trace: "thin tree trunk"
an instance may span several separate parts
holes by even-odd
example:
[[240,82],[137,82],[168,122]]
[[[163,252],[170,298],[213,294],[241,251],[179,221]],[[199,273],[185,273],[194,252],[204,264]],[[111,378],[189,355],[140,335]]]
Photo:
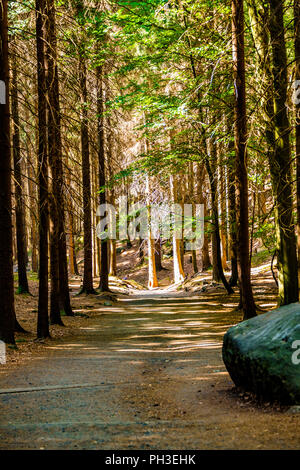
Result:
[[37,249],[38,239],[37,235],[36,206],[36,188],[35,177],[32,165],[28,165],[28,189],[31,209],[30,210],[30,220],[31,224],[30,229],[31,256],[31,268],[33,272],[38,272],[38,256]]
[[14,344],[14,323],[15,319],[14,300],[14,284],[12,254],[12,229],[11,206],[11,158],[10,135],[9,85],[9,79],[7,21],[7,0],[2,0],[0,7],[0,83],[3,101],[0,105],[0,185],[1,189],[0,198],[0,264],[1,268],[0,273],[0,295],[2,300],[0,310],[0,339],[6,343]]
[[150,289],[158,287],[158,283],[157,278],[155,260],[155,243],[152,232],[151,227],[151,218],[150,195],[150,178],[147,174],[146,188],[147,200],[147,204],[148,230],[148,284],[148,288]]
[[59,93],[56,33],[55,6],[53,0],[47,0],[47,49],[48,71],[47,79],[48,97],[48,142],[49,160],[52,176],[52,189],[50,203],[51,229],[50,236],[51,285],[50,308],[50,319],[52,324],[58,324],[63,325],[61,318],[62,311],[65,315],[73,315],[70,303],[68,280],[66,249],[66,240],[64,222],[63,168],[62,159],[61,127]]
[[66,176],[66,183],[69,189],[69,193],[66,200],[67,215],[68,225],[68,243],[69,265],[70,275],[79,275],[76,259],[75,245],[74,234],[74,224],[73,207],[72,200],[70,192],[71,187],[71,183],[70,170],[68,164],[68,160],[66,156],[66,165],[67,169]]
[[12,61],[12,91],[11,95],[12,103],[13,133],[12,141],[13,145],[14,176],[15,182],[15,200],[16,230],[17,250],[18,272],[18,294],[28,294],[29,290],[26,267],[26,256],[27,250],[25,228],[24,206],[23,193],[23,186],[21,164],[21,162],[19,120],[19,109],[17,84],[18,78],[17,64],[16,59]]
[[91,207],[91,193],[90,170],[89,132],[88,127],[87,98],[86,68],[85,59],[80,52],[79,63],[79,72],[81,96],[81,141],[82,163],[82,176],[83,198],[83,219],[84,241],[84,264],[83,283],[81,293],[94,294],[93,281],[92,256],[92,242]]
[[[212,231],[211,237],[212,243],[212,280],[216,282],[221,282],[221,272],[219,268],[219,263],[218,256],[219,250],[221,254],[221,246],[219,246],[218,240],[220,239],[219,224],[218,212],[215,214],[216,209],[218,211],[218,201],[217,199],[218,193],[217,164],[217,157],[216,144],[212,142],[212,138],[208,139],[206,146],[209,158],[205,159],[205,165],[207,173],[209,178],[209,182],[211,191],[211,213],[212,225],[211,223]],[[223,266],[222,271],[223,273]]]
[[[174,283],[179,283],[184,281],[184,273],[181,258],[180,242],[180,238],[177,238],[177,234],[178,230],[174,229],[173,238],[173,259],[174,279]],[[177,200],[177,188],[176,175],[170,175],[170,181],[171,199],[173,204],[176,204]],[[175,226],[178,222],[178,215],[174,214],[175,219]]]
[[222,266],[224,271],[228,270],[227,269],[227,232],[226,221],[227,217],[226,210],[226,202],[225,179],[225,171],[223,163],[221,161],[221,150],[219,145],[219,155],[218,159],[219,165],[220,190],[220,203],[219,207],[220,211],[220,228],[221,246]]
[[[107,137],[107,159],[108,177],[111,182],[113,175],[112,162],[113,164],[112,158],[113,146],[112,131],[111,120],[109,114],[106,119]],[[117,276],[117,267],[116,244],[116,240],[112,238],[109,242],[109,276]],[[115,190],[113,186],[110,189],[109,200],[110,204],[115,205]]]
[[[105,171],[105,151],[104,128],[104,100],[103,77],[103,72],[102,67],[97,67],[97,85],[98,92],[97,103],[98,125],[98,153],[99,175],[99,189],[101,188],[99,196],[99,204],[102,205],[106,204],[106,191],[105,186],[106,182]],[[109,269],[108,262],[108,239],[104,239],[100,241],[101,256],[100,254],[100,280],[98,288],[99,291],[104,292],[109,291],[108,278]]]
[[154,248],[155,250],[155,263],[156,271],[160,271],[164,269],[163,268],[161,260],[162,253],[161,250],[161,239],[159,238],[155,240]]
[[250,269],[249,246],[248,196],[247,155],[246,157],[247,133],[246,100],[245,75],[244,42],[244,19],[243,0],[232,0],[232,39],[233,55],[234,75],[235,97],[234,105],[235,113],[235,137],[237,196],[238,250],[238,269],[240,293],[240,303],[243,311],[244,319],[248,319],[252,317],[256,316],[256,309],[252,290]]
[[49,330],[48,307],[48,231],[49,227],[48,204],[48,173],[46,116],[46,99],[45,58],[45,32],[46,4],[45,0],[36,0],[36,36],[37,58],[38,82],[38,164],[39,186],[39,289],[38,312],[37,334],[38,338],[45,338],[50,336]]
[[[201,268],[203,272],[204,271],[208,269],[211,265],[211,263],[209,253],[209,241],[207,231],[207,226],[208,224],[206,220],[204,222],[204,241],[201,253],[202,253],[202,264]],[[208,215],[206,194],[205,196],[203,193],[202,191],[202,196],[200,200],[200,201],[204,206],[204,219],[206,219]]]
[[143,241],[139,236],[139,254],[140,264],[143,264],[144,262],[144,245]]
[[215,240],[215,246],[216,266],[218,273],[218,275],[229,295],[230,294],[234,293],[232,288],[227,281],[223,271],[221,255],[221,243],[219,227],[219,221],[217,201],[217,197],[216,180],[215,176],[212,171],[209,161],[207,156],[205,159],[205,164],[210,183],[211,193],[212,216],[213,234],[212,234]]
[[227,166],[228,186],[228,203],[229,233],[230,246],[231,272],[231,276],[229,282],[229,286],[233,287],[237,286],[238,278],[237,250],[237,231],[236,208],[236,198],[235,175],[235,169],[234,144],[231,138],[231,127],[228,122],[227,129],[229,135],[228,154]]
[[[192,161],[189,166],[188,184],[189,198],[189,203],[193,204],[192,205],[192,214],[194,218],[195,216],[195,210],[194,189],[194,169]],[[193,269],[195,275],[198,271],[196,250],[192,248],[191,253]]]

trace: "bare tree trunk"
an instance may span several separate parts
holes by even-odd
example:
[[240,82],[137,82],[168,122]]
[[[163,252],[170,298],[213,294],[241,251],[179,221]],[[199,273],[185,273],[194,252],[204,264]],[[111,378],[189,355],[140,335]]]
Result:
[[270,11],[269,26],[272,50],[272,69],[274,93],[273,101],[274,107],[274,115],[273,120],[276,138],[274,148],[274,153],[272,154],[271,171],[273,170],[273,179],[276,190],[275,195],[275,205],[277,213],[277,229],[278,251],[277,259],[278,263],[279,279],[279,305],[284,305],[298,301],[299,297],[298,286],[298,276],[297,255],[293,214],[292,176],[292,171],[289,136],[290,130],[286,104],[288,79],[287,74],[287,59],[284,30],[283,13],[283,4],[282,0],[272,0],[270,3]]
[[83,198],[83,218],[84,240],[84,264],[83,285],[81,291],[83,293],[91,294],[95,293],[93,286],[92,253],[92,243],[91,208],[91,193],[90,170],[89,134],[88,125],[87,100],[86,66],[85,59],[80,52],[79,63],[79,72],[81,96],[81,141],[82,163],[82,176]]
[[[216,282],[221,282],[221,272],[223,272],[223,268],[221,263],[222,270],[220,271],[219,266],[218,253],[220,252],[221,257],[221,249],[220,242],[217,241],[220,239],[219,223],[218,212],[218,193],[217,164],[217,159],[216,144],[212,143],[211,139],[209,139],[206,146],[209,157],[205,159],[205,165],[209,180],[211,196],[211,214],[212,224],[211,222],[212,232],[211,236],[212,244],[212,280]],[[214,212],[217,211],[217,214]]]
[[[233,154],[234,152],[234,144],[229,137],[228,152],[227,169],[228,191],[228,207],[229,229],[229,245],[231,264],[231,276],[229,282],[230,286],[233,287],[237,286],[238,278],[237,251],[237,230],[236,207],[236,197],[235,174],[235,158]],[[229,135],[231,138],[231,127],[228,123],[227,130]]]
[[[105,155],[104,120],[104,100],[103,77],[103,72],[102,67],[97,67],[97,80],[98,88],[97,106],[98,122],[98,152],[99,174],[99,189],[101,188],[99,196],[99,205],[106,204],[106,191],[105,186],[106,182],[105,171]],[[103,238],[100,242],[101,255],[100,258],[100,280],[98,288],[99,291],[104,292],[109,291],[108,280],[108,274],[109,270],[108,261],[108,240]]]
[[144,245],[143,241],[139,236],[139,255],[140,263],[143,264],[144,262]]
[[158,287],[158,283],[157,278],[155,260],[155,243],[152,232],[151,227],[151,219],[150,196],[150,179],[147,174],[147,180],[146,184],[147,186],[146,190],[147,198],[147,205],[148,227],[149,227],[148,232],[148,270],[149,274],[148,279],[148,288],[150,289]]
[[234,105],[235,111],[235,143],[236,161],[237,201],[238,249],[238,267],[240,294],[240,301],[244,317],[246,319],[256,316],[256,309],[252,290],[250,270],[249,243],[248,199],[248,189],[247,158],[246,154],[247,136],[246,98],[245,79],[244,38],[244,19],[243,0],[232,0],[232,34],[233,54],[235,97]]
[[161,255],[162,257],[161,243],[161,239],[159,238],[155,240],[154,248],[155,250],[155,261],[156,271],[160,271],[163,270],[162,262]]
[[49,337],[48,300],[48,232],[49,226],[48,203],[48,169],[47,146],[46,115],[46,104],[45,53],[45,32],[46,4],[45,0],[36,0],[36,36],[37,58],[38,80],[38,161],[39,187],[39,289],[38,312],[37,337],[42,338]]
[[66,200],[67,215],[68,225],[68,242],[69,264],[70,275],[79,275],[76,259],[75,245],[74,232],[74,221],[73,208],[72,197],[70,193],[71,187],[71,183],[70,170],[68,164],[68,160],[66,156],[66,165],[67,169],[66,176],[66,183],[69,189],[69,193]]
[[17,63],[16,58],[12,62],[12,91],[11,95],[12,99],[13,136],[12,138],[13,146],[14,175],[15,183],[15,198],[16,230],[17,250],[18,272],[18,294],[28,294],[29,292],[26,267],[26,260],[27,250],[25,228],[24,204],[21,162],[20,141],[19,120],[18,85],[18,78]]
[[227,269],[227,237],[226,216],[227,218],[226,209],[226,202],[225,179],[225,171],[223,162],[221,160],[221,150],[219,144],[218,156],[219,170],[220,196],[219,200],[220,202],[219,206],[220,214],[220,231],[221,245],[222,251],[221,249],[222,264],[223,270],[226,271]]
[[[189,165],[188,185],[189,199],[189,203],[192,204],[192,214],[194,218],[195,216],[195,208],[194,187],[194,167],[192,161]],[[191,255],[193,268],[193,272],[196,274],[198,271],[197,260],[196,251],[197,250],[193,249],[191,251]]]
[[213,232],[213,236],[215,240],[215,244],[216,268],[218,272],[219,277],[228,293],[229,294],[235,293],[232,288],[227,281],[223,271],[221,255],[221,243],[219,227],[219,222],[217,201],[217,197],[216,180],[215,176],[212,171],[210,163],[207,156],[205,159],[205,164],[210,183],[211,193],[212,217]]
[[0,295],[2,300],[0,311],[0,339],[6,343],[14,344],[14,323],[15,319],[14,300],[14,285],[12,255],[12,230],[11,207],[11,158],[10,135],[9,85],[9,77],[7,23],[7,0],[2,0],[0,7],[0,82],[2,95],[1,98],[5,100],[0,105],[0,185],[1,189],[0,198],[0,264],[1,268],[0,273]]
[[[184,273],[181,258],[180,242],[180,238],[177,238],[177,231],[178,230],[174,229],[173,238],[173,259],[174,279],[174,283],[179,283],[184,281]],[[177,192],[176,175],[170,175],[170,181],[171,199],[173,204],[177,204]],[[174,214],[176,220],[178,215]],[[179,222],[175,221],[175,225]]]
[[30,229],[31,256],[31,268],[33,272],[38,272],[38,255],[37,251],[38,239],[37,235],[36,206],[36,201],[37,197],[36,192],[36,187],[34,170],[31,164],[27,166],[28,173],[28,189],[31,209],[30,210],[30,220],[31,224]]
[[60,106],[59,95],[59,87],[57,55],[56,25],[54,0],[47,0],[47,48],[48,70],[47,80],[48,94],[48,142],[49,160],[52,176],[52,189],[50,211],[52,225],[50,250],[51,256],[51,298],[50,315],[51,323],[62,324],[61,316],[61,312],[69,316],[73,315],[70,303],[68,280],[66,245],[65,224],[63,178]]
[[[211,263],[209,253],[209,240],[207,232],[207,226],[208,224],[206,220],[204,223],[204,241],[202,249],[202,264],[201,268],[203,272],[204,270],[208,269],[211,265]],[[207,202],[206,195],[203,194],[203,191],[202,193],[202,197],[200,201],[203,201],[199,203],[202,203],[204,206],[204,218],[207,218],[208,214],[207,206]]]

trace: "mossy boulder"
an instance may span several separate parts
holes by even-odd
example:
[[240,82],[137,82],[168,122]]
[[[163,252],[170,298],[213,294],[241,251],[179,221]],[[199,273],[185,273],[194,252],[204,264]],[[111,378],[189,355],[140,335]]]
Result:
[[254,392],[259,398],[273,402],[277,401],[283,404],[300,404],[300,351],[300,303],[293,303],[245,321],[229,329],[224,337],[222,353],[225,365],[235,385],[247,391]]

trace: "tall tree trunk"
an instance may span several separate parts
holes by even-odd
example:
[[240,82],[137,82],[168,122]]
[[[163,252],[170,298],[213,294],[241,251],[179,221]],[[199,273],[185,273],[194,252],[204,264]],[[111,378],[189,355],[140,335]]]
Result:
[[[297,240],[298,262],[298,275],[300,271],[300,102],[299,97],[295,103],[296,117],[296,163],[297,197]],[[295,41],[294,45],[295,53],[295,79],[297,82],[297,89],[300,84],[300,0],[294,0],[294,27]]]
[[[113,177],[113,170],[112,166],[113,162],[112,156],[113,148],[112,129],[110,116],[108,115],[106,119],[107,137],[107,161],[108,175],[110,182]],[[109,276],[117,276],[117,268],[116,245],[116,240],[112,238],[109,242]],[[110,204],[115,205],[115,190],[113,186],[110,189],[109,200]]]
[[[209,236],[207,232],[207,226],[208,224],[206,220],[204,222],[204,240],[202,250],[202,264],[201,268],[203,272],[204,271],[211,267],[211,263],[209,253]],[[203,199],[204,211],[204,218],[205,220],[208,216],[207,203],[207,199],[205,194]]]
[[244,317],[246,319],[256,316],[256,309],[252,289],[251,282],[249,250],[249,232],[248,209],[248,189],[247,158],[246,154],[247,136],[246,98],[245,77],[244,38],[244,17],[243,0],[232,0],[232,39],[233,55],[235,98],[234,102],[235,116],[235,137],[237,196],[238,254],[238,269],[240,293],[240,302]]
[[1,268],[0,273],[0,295],[2,300],[0,310],[0,339],[6,343],[14,344],[14,323],[15,319],[14,302],[14,285],[12,255],[12,227],[11,204],[11,158],[10,135],[9,85],[8,44],[7,5],[7,0],[2,0],[0,7],[0,81],[1,91],[0,116],[0,185],[1,189],[0,196],[0,264]]
[[282,0],[272,0],[270,3],[270,11],[269,26],[272,50],[272,69],[274,96],[274,110],[275,142],[272,166],[273,170],[273,179],[276,186],[275,203],[278,221],[277,232],[278,247],[279,295],[279,305],[285,305],[293,302],[297,302],[299,298],[298,287],[298,277],[297,256],[295,234],[295,229],[293,217],[292,174],[289,135],[290,130],[286,107],[287,89],[287,60],[284,29],[283,14],[283,4]]
[[36,212],[37,214],[36,205],[36,198],[37,200],[36,189],[35,176],[33,167],[30,163],[27,168],[28,172],[28,187],[29,197],[31,202],[30,217],[31,226],[30,227],[30,232],[31,254],[31,268],[33,272],[38,272],[38,262],[37,243],[38,245],[37,229]]
[[48,169],[47,146],[46,113],[46,103],[45,52],[45,32],[46,4],[45,0],[36,0],[36,37],[37,59],[38,87],[38,163],[39,185],[39,290],[38,311],[37,334],[38,338],[45,338],[50,336],[49,331],[48,306],[48,231],[49,227],[48,204]]
[[59,236],[58,243],[59,265],[59,286],[60,294],[63,310],[66,316],[74,316],[70,301],[67,258],[67,250],[65,226],[65,206],[63,182],[62,140],[61,137],[61,121],[60,100],[59,79],[58,75],[57,54],[56,24],[55,11],[55,5],[54,0],[48,0],[49,30],[49,42],[51,49],[53,72],[53,99],[49,101],[53,116],[57,154],[58,185],[56,198],[57,202],[58,224],[58,232]]
[[63,183],[62,148],[61,135],[61,123],[59,93],[59,84],[57,58],[56,24],[54,0],[47,0],[47,48],[48,70],[47,84],[48,90],[48,143],[49,159],[52,175],[52,189],[50,210],[52,225],[50,254],[51,252],[51,298],[50,315],[51,323],[62,324],[61,311],[66,315],[73,315],[70,303],[68,280],[66,245],[64,204]]
[[[174,279],[174,283],[179,283],[184,281],[184,274],[181,255],[180,244],[181,241],[180,238],[177,238],[177,234],[178,230],[174,229],[173,238],[173,259]],[[176,175],[170,175],[170,181],[171,199],[173,204],[177,204],[177,186]],[[174,214],[175,220],[175,224],[178,223],[178,215]]]
[[155,260],[155,240],[154,240],[151,228],[151,221],[150,190],[151,192],[150,183],[150,177],[147,175],[146,185],[147,203],[148,230],[148,288],[150,289],[158,287],[158,283],[157,278]]
[[62,300],[60,296],[59,275],[59,253],[58,249],[59,239],[59,216],[58,212],[60,179],[62,177],[58,173],[58,143],[56,137],[56,117],[54,87],[54,70],[55,66],[51,41],[52,41],[52,36],[50,16],[52,14],[51,9],[50,0],[46,0],[46,50],[47,72],[46,76],[47,98],[47,121],[48,153],[48,160],[51,173],[51,184],[49,194],[50,234],[50,245],[49,249],[50,259],[50,323],[62,325],[61,315],[62,305]]
[[81,141],[82,163],[82,176],[83,198],[83,220],[84,242],[84,264],[83,283],[81,293],[93,294],[95,291],[93,287],[92,251],[92,241],[91,206],[91,192],[90,169],[89,133],[88,124],[87,99],[88,101],[87,91],[86,68],[85,59],[81,51],[80,53],[79,60],[79,73],[81,97]]
[[[69,265],[70,275],[79,275],[76,259],[75,245],[74,232],[74,221],[73,208],[72,197],[69,190],[66,201],[67,214],[68,228],[68,243]],[[71,191],[71,179],[70,174],[71,172],[69,166],[67,156],[66,158],[66,165],[67,169],[66,176],[66,183]]]
[[25,228],[24,206],[23,193],[23,187],[21,163],[19,120],[18,85],[18,77],[17,64],[16,59],[12,61],[12,91],[11,95],[12,103],[13,133],[12,141],[13,145],[14,176],[15,182],[15,198],[16,230],[17,250],[18,272],[18,294],[25,294],[29,293],[26,266],[26,258],[27,250]]
[[68,218],[69,232],[68,236],[69,254],[69,267],[70,273],[71,275],[75,275],[75,266],[74,259],[75,245],[74,241],[73,224],[73,215],[69,209],[68,211]]
[[[221,282],[221,272],[219,268],[218,252],[222,253],[221,252],[221,248],[218,241],[220,238],[219,224],[218,213],[216,218],[215,210],[219,211],[218,210],[218,199],[217,197],[219,193],[217,174],[217,159],[216,144],[212,142],[211,138],[206,140],[207,154],[209,155],[209,159],[205,159],[205,165],[207,173],[209,178],[209,182],[211,191],[211,213],[212,225],[211,223],[212,231],[211,237],[212,241],[212,280],[216,282]],[[222,271],[223,273],[223,266]]]
[[197,198],[199,203],[204,205],[204,239],[203,246],[201,252],[201,260],[202,264],[201,269],[203,271],[207,270],[211,265],[209,253],[209,237],[207,232],[208,230],[208,224],[207,219],[208,215],[207,202],[207,198],[205,188],[206,184],[205,179],[205,166],[203,165],[197,164]]
[[217,192],[216,183],[217,179],[213,173],[208,157],[205,157],[205,165],[209,179],[211,191],[212,220],[213,230],[213,237],[215,238],[216,260],[216,266],[218,273],[219,277],[228,293],[229,294],[235,293],[232,288],[227,281],[223,271],[221,253],[221,243],[219,227],[219,218],[217,200]]
[[[189,197],[189,201],[192,205],[192,214],[194,218],[195,216],[195,208],[194,187],[194,167],[192,161],[189,165],[188,186]],[[195,275],[198,271],[197,260],[196,251],[195,249],[191,249],[191,254],[193,269]]]
[[[97,86],[98,92],[97,103],[98,125],[98,153],[99,175],[99,189],[101,188],[99,196],[99,204],[102,205],[106,204],[106,191],[105,186],[106,182],[105,171],[105,151],[104,128],[104,100],[103,77],[103,71],[100,65],[97,69]],[[108,280],[109,267],[108,264],[108,239],[104,239],[100,241],[100,248],[101,252],[100,261],[100,280],[98,288],[99,291],[104,292],[109,291]]]
[[235,174],[235,164],[234,147],[234,143],[231,137],[231,125],[227,124],[227,131],[229,136],[228,151],[227,165],[228,195],[228,207],[229,229],[229,237],[231,268],[231,276],[229,282],[230,286],[233,287],[237,286],[238,278],[237,250],[237,231],[236,208],[236,197]]
[[[276,237],[276,249],[278,265],[279,306],[298,300],[298,291],[297,270],[295,266],[296,254],[294,224],[292,213],[291,170],[290,146],[289,141],[289,125],[286,108],[287,84],[287,61],[284,32],[283,15],[283,6],[280,0],[272,1],[262,5],[257,3],[253,0],[247,0],[251,22],[251,28],[256,48],[262,76],[262,87],[263,115],[265,122],[265,134],[268,147],[268,156],[274,202]],[[270,59],[269,40],[270,36],[272,53]]]
[[226,205],[225,176],[225,169],[221,161],[221,149],[219,149],[219,159],[218,157],[219,165],[220,191],[220,196],[219,200],[220,202],[219,206],[220,216],[220,229],[221,245],[222,251],[221,249],[222,264],[223,270],[226,271],[227,269],[227,229],[226,220],[227,222]]

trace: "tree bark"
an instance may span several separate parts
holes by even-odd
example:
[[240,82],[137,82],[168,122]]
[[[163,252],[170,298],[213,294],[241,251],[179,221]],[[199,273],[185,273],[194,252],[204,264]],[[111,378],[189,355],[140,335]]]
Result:
[[249,246],[248,196],[247,154],[246,156],[247,137],[246,95],[245,80],[244,36],[244,17],[243,0],[232,0],[232,38],[235,94],[234,97],[235,121],[235,138],[237,197],[237,230],[238,252],[238,269],[240,293],[240,304],[243,311],[244,320],[256,316],[256,309],[252,290],[250,269]]
[[49,226],[48,203],[48,167],[47,144],[46,115],[46,81],[45,72],[46,68],[45,61],[45,30],[46,4],[45,0],[36,0],[36,37],[37,59],[38,97],[38,163],[39,185],[39,290],[38,311],[37,334],[38,338],[45,338],[50,336],[49,330],[48,307],[48,232]]
[[269,27],[272,49],[272,70],[274,97],[274,116],[273,120],[276,140],[275,138],[274,152],[271,156],[272,160],[271,164],[276,191],[275,196],[275,205],[277,213],[278,227],[277,225],[278,254],[277,258],[279,274],[279,305],[284,305],[298,301],[299,297],[298,286],[298,277],[297,256],[295,234],[295,227],[293,218],[292,173],[290,146],[289,135],[290,129],[286,106],[288,77],[287,79],[287,60],[284,29],[283,14],[283,4],[281,0],[272,0],[270,3],[270,10]]
[[57,49],[56,30],[55,7],[53,0],[47,0],[47,48],[48,70],[47,82],[48,92],[48,142],[49,160],[52,176],[52,189],[50,209],[51,220],[52,222],[50,255],[51,265],[51,298],[50,315],[51,323],[62,324],[61,313],[69,316],[73,315],[70,303],[68,280],[66,245],[64,200],[63,179],[62,151],[61,132],[61,119],[59,93],[59,84],[57,58]]
[[150,289],[158,287],[158,283],[157,278],[155,260],[155,243],[152,232],[151,227],[151,218],[150,195],[150,177],[147,175],[146,185],[147,203],[148,230],[148,284],[148,288]]
[[[296,176],[297,184],[296,182],[297,194],[297,237],[298,271],[299,274],[300,270],[300,102],[299,97],[295,104],[296,120]],[[294,29],[295,39],[294,43],[295,57],[295,79],[300,86],[300,0],[294,0]]]
[[14,284],[12,254],[12,226],[11,203],[11,158],[10,135],[9,87],[8,43],[7,6],[7,0],[2,0],[0,7],[0,82],[2,94],[1,98],[5,101],[1,101],[0,108],[0,188],[0,268],[0,295],[2,300],[0,310],[0,339],[6,343],[14,344],[14,323],[15,319],[14,300]]
[[87,102],[88,98],[87,93],[86,70],[85,58],[80,51],[79,60],[79,73],[81,97],[81,141],[82,163],[82,176],[83,198],[83,220],[84,242],[84,264],[83,283],[81,293],[94,294],[93,281],[92,256],[92,241],[91,206],[91,192],[90,169],[89,133],[88,124]]
[[154,248],[155,250],[155,263],[156,271],[160,271],[163,270],[162,262],[161,257],[162,253],[161,248],[161,239],[159,238],[155,240]]
[[13,148],[14,174],[15,186],[15,204],[16,226],[17,253],[18,269],[18,294],[29,294],[29,289],[27,276],[26,263],[27,247],[26,243],[25,222],[24,208],[23,187],[21,164],[20,139],[20,134],[18,91],[18,79],[17,62],[16,59],[12,61],[12,90],[11,94],[13,127],[13,138],[12,136]]
[[[105,147],[104,124],[104,100],[103,77],[103,71],[100,65],[97,69],[97,86],[98,92],[97,103],[98,125],[98,154],[99,176],[99,187],[100,191],[99,198],[99,204],[102,205],[106,204],[106,191],[105,186],[106,182],[105,167]],[[98,288],[100,292],[109,292],[108,277],[109,272],[108,259],[108,240],[103,238],[100,242],[100,249],[101,253],[100,258],[100,280]]]
[[215,252],[216,260],[216,267],[218,275],[228,293],[229,294],[235,293],[232,288],[227,281],[223,271],[221,253],[221,243],[219,225],[219,218],[217,200],[217,195],[216,180],[215,176],[212,171],[210,163],[207,156],[205,157],[205,165],[206,169],[209,179],[211,191],[212,220],[213,230],[213,236],[215,239],[215,246],[216,254]]
[[[180,238],[177,238],[176,230],[174,228],[173,239],[173,259],[174,279],[174,283],[179,283],[184,281],[184,273],[181,258],[180,242],[181,242]],[[176,175],[170,175],[170,181],[171,199],[173,204],[177,204],[177,188]],[[179,218],[174,214],[175,219]],[[176,225],[176,220],[175,223]]]
[[231,270],[231,276],[229,282],[229,286],[233,287],[237,286],[238,278],[237,250],[237,230],[236,207],[236,196],[235,173],[235,166],[234,143],[231,139],[231,125],[227,124],[227,130],[229,137],[227,167],[228,193],[228,207],[229,229],[229,246],[230,250]]

